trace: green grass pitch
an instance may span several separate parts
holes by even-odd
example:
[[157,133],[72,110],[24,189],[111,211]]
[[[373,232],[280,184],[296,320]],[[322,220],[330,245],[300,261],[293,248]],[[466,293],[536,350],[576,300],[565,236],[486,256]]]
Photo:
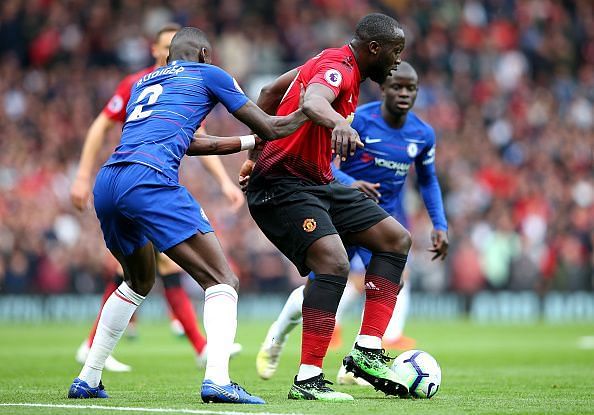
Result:
[[[418,347],[433,354],[441,365],[443,376],[439,393],[432,400],[402,400],[385,396],[368,388],[335,386],[339,390],[352,393],[356,402],[338,404],[287,400],[286,396],[298,364],[300,330],[296,330],[289,340],[276,377],[269,381],[260,380],[255,371],[255,355],[264,336],[269,322],[240,321],[237,338],[244,346],[244,352],[231,361],[232,378],[268,401],[264,406],[236,405],[205,405],[200,402],[199,391],[203,373],[196,368],[189,344],[171,333],[167,323],[151,323],[140,320],[139,338],[133,341],[122,339],[115,353],[117,357],[133,366],[133,372],[124,374],[104,373],[103,381],[111,398],[107,400],[75,401],[66,399],[67,388],[80,369],[72,357],[89,326],[80,324],[0,325],[0,414],[105,414],[150,413],[146,411],[134,412],[80,408],[4,406],[8,403],[32,403],[58,405],[95,405],[119,407],[158,408],[170,410],[152,413],[212,413],[219,412],[234,413],[263,412],[279,414],[468,414],[594,414],[594,351],[577,348],[580,336],[594,335],[594,325],[478,325],[463,321],[453,322],[409,321],[407,333],[418,340]],[[355,330],[354,324],[344,330],[344,347],[338,351],[330,351],[325,362],[327,377],[333,381],[340,360],[348,350],[351,335]]]

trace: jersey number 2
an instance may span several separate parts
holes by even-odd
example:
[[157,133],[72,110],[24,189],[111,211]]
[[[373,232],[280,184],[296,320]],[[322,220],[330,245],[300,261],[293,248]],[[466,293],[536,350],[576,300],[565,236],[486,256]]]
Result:
[[159,84],[155,84],[144,88],[135,102],[138,103],[144,100],[148,95],[148,101],[144,104],[140,104],[136,105],[126,121],[137,121],[145,118],[151,115],[152,110],[143,110],[144,105],[154,105],[163,91],[163,87]]

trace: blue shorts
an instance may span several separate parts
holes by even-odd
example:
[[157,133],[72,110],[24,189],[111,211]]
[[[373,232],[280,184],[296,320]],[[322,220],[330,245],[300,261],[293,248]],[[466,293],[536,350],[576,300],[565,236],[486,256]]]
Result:
[[153,168],[137,163],[121,163],[102,167],[97,176],[94,189],[94,201],[96,213],[101,225],[107,247],[112,250],[121,252],[126,256],[151,241],[158,250],[162,252],[182,242],[199,232],[203,234],[213,231],[208,219],[200,206],[183,186]]

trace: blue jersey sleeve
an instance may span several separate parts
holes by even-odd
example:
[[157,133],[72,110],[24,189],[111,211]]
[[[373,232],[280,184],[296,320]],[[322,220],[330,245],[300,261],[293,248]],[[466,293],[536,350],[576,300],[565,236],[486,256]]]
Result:
[[420,192],[429,215],[436,230],[442,230],[447,231],[448,227],[442,200],[442,195],[435,169],[435,132],[430,128],[427,133],[427,142],[423,149],[415,159],[415,165],[417,173]]
[[352,122],[350,126],[358,132],[362,131],[363,123],[361,115],[359,115],[358,111],[356,111]]
[[213,66],[207,83],[207,86],[212,94],[223,104],[230,113],[233,113],[247,103],[248,99],[239,86],[235,79],[226,72],[220,68]]
[[342,171],[332,162],[331,161],[331,166],[332,172],[334,176],[338,181],[346,186],[351,186],[356,180],[356,179],[352,177],[343,171]]

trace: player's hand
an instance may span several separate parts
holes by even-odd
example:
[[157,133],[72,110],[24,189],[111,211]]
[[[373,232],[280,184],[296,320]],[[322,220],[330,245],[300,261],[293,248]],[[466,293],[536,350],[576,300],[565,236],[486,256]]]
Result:
[[348,121],[345,120],[336,125],[332,131],[331,145],[334,153],[340,156],[341,160],[345,161],[348,155],[353,156],[357,148],[358,147],[362,148],[364,145],[360,139],[357,131],[353,129]]
[[251,160],[247,159],[243,164],[240,169],[239,176],[239,184],[241,188],[241,190],[245,191],[247,187],[249,180],[249,178],[252,172],[255,162]]
[[446,231],[440,230],[436,230],[434,229],[431,234],[431,239],[433,248],[428,251],[434,253],[432,260],[439,258],[443,261],[447,256],[449,244],[448,237]]
[[77,177],[74,181],[70,189],[70,194],[71,200],[75,208],[79,210],[79,211],[83,211],[88,208],[90,204],[90,200],[91,184],[89,179],[81,178]]
[[351,187],[356,188],[367,195],[369,197],[376,202],[379,202],[379,198],[381,197],[380,191],[376,190],[380,187],[380,183],[373,183],[362,180],[357,180],[351,184]]
[[258,135],[254,134],[255,138],[255,146],[253,150],[256,151],[262,151],[266,143],[266,141],[260,138]]
[[231,208],[233,212],[238,211],[244,203],[244,196],[242,190],[230,181],[224,183],[221,187],[221,191],[231,204]]

